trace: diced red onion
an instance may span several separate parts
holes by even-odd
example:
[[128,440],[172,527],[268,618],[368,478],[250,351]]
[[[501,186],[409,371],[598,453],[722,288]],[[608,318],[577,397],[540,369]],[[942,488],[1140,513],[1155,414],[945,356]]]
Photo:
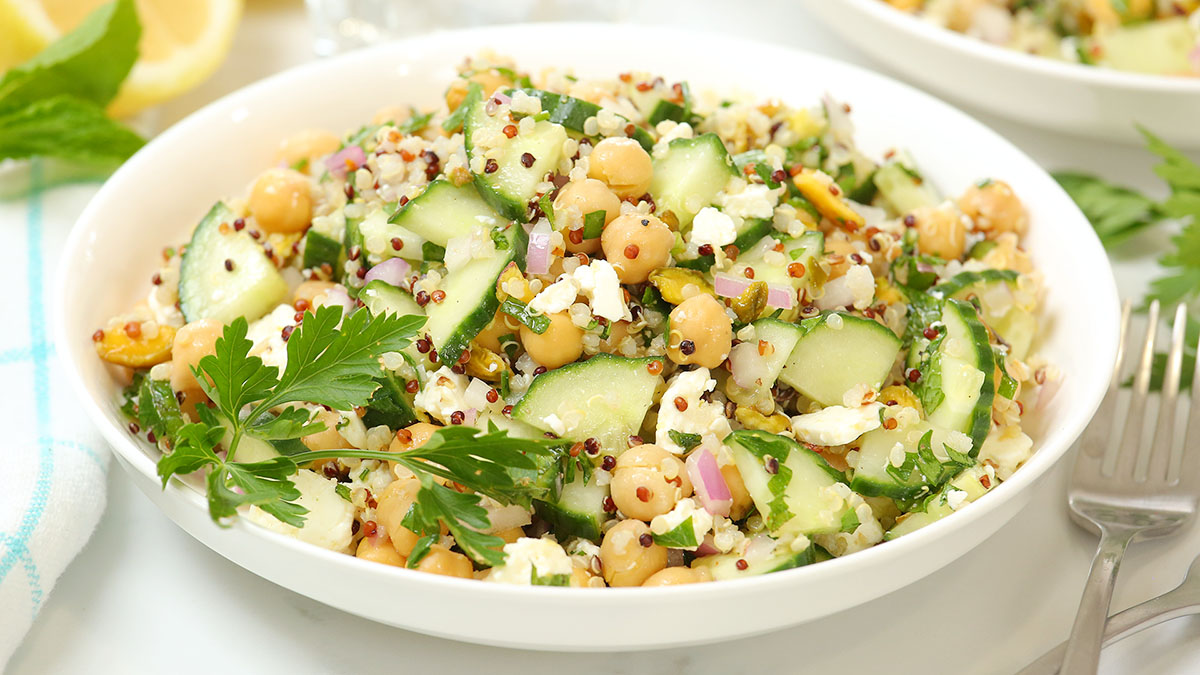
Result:
[[375,280],[380,280],[390,285],[403,288],[406,286],[407,278],[412,269],[411,264],[401,258],[391,258],[372,267],[366,274],[364,281],[368,283]]
[[[735,298],[743,294],[754,281],[725,274],[717,274],[714,280],[714,291],[718,296],[723,297]],[[776,284],[768,284],[768,292],[767,305],[771,307],[789,309],[795,304],[794,292],[790,287]]]
[[706,535],[695,551],[695,556],[700,557],[717,554],[721,551],[715,546],[713,536],[711,533]]
[[472,425],[476,420],[478,416],[478,410],[474,408],[470,408],[464,411],[464,425]]
[[732,503],[732,494],[717,464],[715,456],[707,449],[701,448],[690,454],[685,462],[687,471],[695,492],[705,509],[713,515],[729,516]]
[[356,307],[356,303],[350,298],[345,289],[340,285],[336,285],[325,293],[327,300],[323,305],[328,306],[336,305],[343,307],[343,313],[347,314],[353,311]]
[[489,115],[493,115],[500,105],[511,103],[511,98],[507,95],[501,92],[496,92],[488,101],[485,107],[485,112]]
[[820,310],[831,310],[848,306],[854,304],[855,296],[849,287],[845,275],[830,281],[824,285],[824,295],[814,301],[814,305]]
[[519,505],[500,505],[488,499],[491,509],[487,505],[489,527],[484,529],[484,533],[494,533],[518,527],[523,527],[531,523],[530,511]]
[[360,146],[354,145],[345,148],[325,159],[325,165],[331,174],[338,178],[344,178],[352,170],[357,170],[367,162],[364,150]]
[[548,273],[550,265],[550,232],[548,224],[540,223],[529,233],[526,260],[526,269],[528,273],[539,275]]

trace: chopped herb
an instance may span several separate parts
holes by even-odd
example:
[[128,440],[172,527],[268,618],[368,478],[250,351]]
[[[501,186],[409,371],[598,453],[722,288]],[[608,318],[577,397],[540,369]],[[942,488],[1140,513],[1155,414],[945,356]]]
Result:
[[500,311],[512,317],[527,327],[536,334],[542,334],[550,327],[550,320],[547,316],[529,310],[527,305],[514,298],[510,297],[501,304]]
[[661,546],[669,548],[694,548],[700,544],[696,537],[692,515],[688,517],[671,530],[660,535],[656,534],[652,535],[654,542]]
[[681,432],[671,429],[668,433],[669,438],[675,443],[686,450],[687,452],[699,445],[703,437],[699,434]]

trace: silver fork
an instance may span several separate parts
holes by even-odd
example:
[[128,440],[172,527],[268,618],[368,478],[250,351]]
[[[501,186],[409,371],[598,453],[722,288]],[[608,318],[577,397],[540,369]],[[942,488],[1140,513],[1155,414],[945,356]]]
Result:
[[[1169,620],[1188,615],[1200,614],[1200,556],[1191,563],[1183,582],[1172,590],[1116,614],[1108,619],[1102,644],[1106,647],[1120,640]],[[1021,671],[1021,675],[1055,675],[1059,670],[1068,643],[1064,642],[1046,653]]]
[[[1082,436],[1068,493],[1072,516],[1077,524],[1100,533],[1100,540],[1060,668],[1064,675],[1090,675],[1096,672],[1108,610],[1118,568],[1128,544],[1137,536],[1148,537],[1171,534],[1195,515],[1200,497],[1200,452],[1174,452],[1174,433],[1186,320],[1186,307],[1180,304],[1175,314],[1157,421],[1148,450],[1141,450],[1143,430],[1159,315],[1159,302],[1152,303],[1123,429],[1112,430],[1129,334],[1130,305],[1127,300],[1122,309],[1120,346],[1110,387],[1096,415]],[[1193,392],[1185,439],[1200,437],[1200,396]],[[1120,434],[1116,449],[1108,453],[1111,435]]]

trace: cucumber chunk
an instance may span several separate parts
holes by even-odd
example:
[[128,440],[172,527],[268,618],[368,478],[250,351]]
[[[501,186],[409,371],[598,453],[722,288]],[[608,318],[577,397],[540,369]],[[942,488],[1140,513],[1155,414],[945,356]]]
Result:
[[288,294],[288,286],[273,261],[267,257],[262,247],[244,230],[233,229],[234,213],[223,203],[217,202],[196,228],[181,260],[179,291],[181,311],[188,322],[204,319],[214,319],[227,324],[240,316],[253,322],[284,301]]
[[676,139],[671,141],[665,155],[653,161],[653,175],[649,190],[656,203],[658,213],[673,212],[681,229],[686,229],[694,217],[703,207],[711,205],[718,192],[724,189],[731,177],[737,177],[737,172],[721,139],[714,133],[707,133],[692,139]]
[[[797,552],[778,545],[757,546],[755,542],[750,544],[745,552],[735,552],[706,556],[695,560],[691,566],[696,569],[703,568],[708,570],[715,581],[743,578],[785,570],[812,564],[817,561],[817,547],[813,544]],[[744,569],[739,568],[739,561],[745,561]],[[770,542],[769,538],[762,537]]]
[[314,268],[319,268],[324,264],[328,264],[332,268],[337,269],[340,265],[343,248],[341,243],[327,235],[310,228],[305,236],[305,242],[303,262],[303,267],[307,269]]
[[893,430],[879,429],[866,433],[859,441],[859,457],[850,485],[852,489],[864,496],[882,496],[900,500],[912,500],[930,492],[930,488],[919,471],[914,471],[905,478],[899,479],[888,472],[893,449],[898,443],[907,454],[917,452],[919,443],[927,432],[932,431],[931,447],[939,460],[946,461],[942,447],[949,440],[951,432],[926,422],[920,422],[907,428]]
[[510,262],[522,263],[527,243],[525,232],[519,225],[510,224],[506,237],[507,247],[498,249],[493,257],[474,259],[447,275],[439,287],[446,295],[442,303],[430,302],[425,308],[428,319],[423,330],[431,337],[442,364],[453,365],[477,334],[491,322],[500,304],[496,296],[496,284],[500,275]]
[[[452,238],[471,234],[476,226],[482,226],[490,231],[504,222],[480,195],[479,191],[470,185],[457,187],[445,179],[438,179],[428,185],[420,195],[409,201],[389,218],[387,222],[400,226],[424,239],[443,247]],[[403,250],[408,248],[407,241]]]
[[911,512],[898,521],[896,525],[884,534],[884,540],[889,541],[924,527],[953,513],[956,509],[951,506],[951,492],[965,492],[960,505],[973,502],[991,489],[984,486],[985,480],[988,486],[993,486],[997,483],[988,477],[982,465],[976,465],[963,471],[926,502],[925,511]]
[[846,392],[860,383],[878,389],[890,373],[901,347],[901,340],[886,327],[874,321],[841,313],[831,312],[804,321],[800,324],[804,332],[780,373],[779,379],[798,391],[824,405],[840,405]]
[[[529,204],[537,195],[537,188],[551,172],[556,170],[562,157],[563,145],[568,136],[564,126],[545,120],[536,122],[533,129],[508,139],[502,130],[511,123],[507,116],[499,117],[487,114],[486,99],[473,87],[462,105],[467,106],[464,124],[465,147],[469,158],[483,157],[487,153],[499,150],[499,156],[494,159],[496,170],[489,173],[485,170],[475,174],[475,184],[482,198],[506,219],[524,222],[528,219]],[[523,156],[528,154],[534,159],[527,167],[523,161]]]
[[379,386],[372,395],[365,407],[365,412],[362,418],[363,424],[368,428],[384,425],[393,430],[406,427],[418,421],[412,406],[412,395],[407,393],[404,380],[389,371],[375,379]]
[[585,484],[581,481],[577,480],[563,486],[557,500],[535,500],[533,504],[536,513],[552,525],[552,530],[560,540],[564,541],[573,536],[597,542],[601,539],[603,523],[611,517],[603,509],[604,500],[609,494],[608,486],[598,486],[595,481]]
[[1195,67],[1189,56],[1196,47],[1199,36],[1187,17],[1179,16],[1119,27],[1098,35],[1095,39],[1101,51],[1100,63],[1116,69],[1135,72],[1168,75],[1195,75]]
[[937,205],[941,200],[937,192],[916,169],[912,159],[905,153],[899,152],[890,160],[876,170],[873,180],[880,196],[897,214],[906,214],[920,207],[929,207]]
[[570,364],[536,377],[525,396],[514,406],[513,417],[545,431],[555,431],[555,418],[568,427],[562,437],[576,442],[595,437],[609,453],[618,453],[626,449],[629,436],[637,433],[652,403],[655,390],[662,383],[660,366],[655,374],[650,372],[650,364],[657,363],[661,366],[662,358],[628,358],[599,353],[586,361]]
[[373,315],[382,314],[394,314],[399,316],[414,315],[421,316],[425,314],[424,309],[419,306],[410,294],[381,280],[373,280],[364,286],[360,291],[358,297]]
[[[815,289],[818,270],[817,260],[824,254],[824,235],[820,232],[814,231],[805,233],[797,237],[783,237],[779,240],[774,236],[764,237],[743,254],[739,255],[730,272],[735,277],[745,276],[747,267],[753,269],[753,278],[757,281],[763,281],[776,286],[789,287],[798,292],[802,288],[808,289],[810,297]],[[782,242],[783,262],[768,262],[768,253],[775,251]],[[788,266],[797,262],[803,266],[803,273],[794,277]]]
[[[518,90],[541,101],[542,112],[547,115],[547,121],[561,125],[567,129],[582,135],[586,135],[585,126],[587,119],[597,116],[602,109],[599,105],[569,96],[532,88]],[[631,137],[635,140],[648,152],[654,145],[653,139],[645,129],[635,126]],[[619,116],[627,126],[630,121],[626,118]],[[509,90],[510,95],[517,90]],[[592,139],[598,137],[591,134]]]
[[[850,508],[833,488],[841,474],[828,465],[819,455],[786,437],[759,430],[738,430],[723,440],[730,449],[747,490],[772,533],[777,536],[802,534],[807,535],[839,532],[842,526],[842,517]],[[772,474],[767,465],[774,466],[777,460],[777,470]]]
[[979,320],[974,307],[967,302],[951,298],[943,304],[942,319],[944,335],[939,336],[927,349],[919,367],[921,375],[913,387],[921,402],[928,420],[936,426],[963,432],[972,438],[971,457],[976,455],[991,426],[991,409],[994,396],[994,354],[989,343],[987,330]]
[[772,318],[762,318],[753,322],[757,340],[767,342],[773,350],[762,358],[767,365],[761,382],[764,388],[773,387],[791,353],[803,335],[803,330],[799,325]]
[[[414,261],[423,259],[423,252],[426,247],[426,239],[402,226],[391,223],[383,211],[377,211],[363,219],[352,221],[356,231],[356,240],[365,254],[361,260],[366,264],[369,258],[370,263],[377,263],[391,258],[398,257]],[[346,230],[350,231],[350,222]]]
[[966,300],[974,297],[980,309],[980,317],[1009,347],[1009,354],[1018,359],[1024,359],[1030,350],[1037,326],[1036,318],[1030,310],[1015,303],[1012,293],[1020,274],[1012,270],[985,270],[977,272],[962,272],[929,290],[932,295]]

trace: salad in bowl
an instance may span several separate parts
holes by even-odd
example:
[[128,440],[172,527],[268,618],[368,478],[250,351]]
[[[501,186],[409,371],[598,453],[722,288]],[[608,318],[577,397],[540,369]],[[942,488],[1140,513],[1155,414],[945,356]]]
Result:
[[1053,59],[1126,71],[1159,75],[1200,76],[1200,4],[1194,0],[1164,2],[1153,0],[883,0],[897,9],[916,14],[938,25],[1000,46]]
[[678,585],[740,578],[809,565],[882,545],[966,508],[1016,473],[1035,451],[1021,419],[1051,398],[1062,375],[1036,352],[1042,277],[1021,245],[1030,216],[1009,184],[984,176],[959,195],[941,195],[902,148],[874,158],[857,149],[850,106],[827,96],[810,108],[705,91],[643,71],[585,80],[559,68],[529,72],[491,53],[465,60],[437,108],[389,107],[344,136],[314,128],[284,139],[274,160],[238,195],[220,196],[186,241],[166,241],[144,300],[93,329],[94,351],[126,385],[122,402],[130,430],[158,448],[158,476],[195,484],[218,525],[240,517],[303,542],[384,565],[503,584],[588,587]]

